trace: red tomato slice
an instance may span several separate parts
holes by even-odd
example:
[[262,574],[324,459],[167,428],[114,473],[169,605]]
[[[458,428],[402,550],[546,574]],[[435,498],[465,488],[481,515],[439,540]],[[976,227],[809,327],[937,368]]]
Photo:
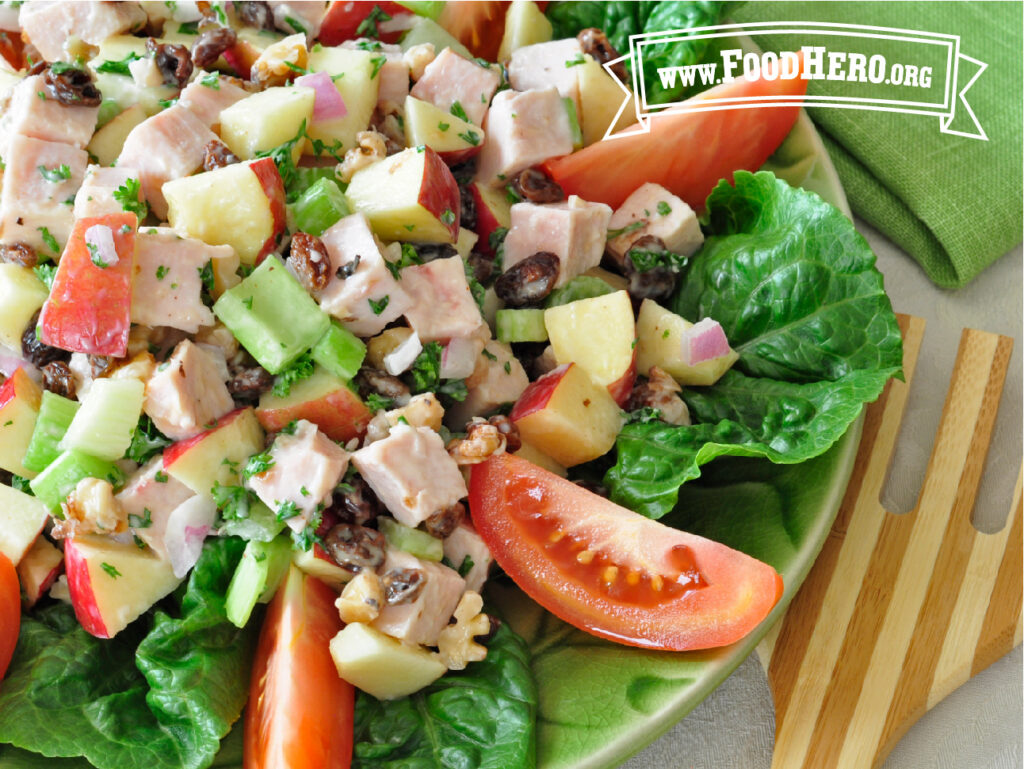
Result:
[[324,45],[335,46],[345,41],[365,36],[378,37],[385,42],[396,42],[401,35],[401,31],[387,33],[379,30],[361,35],[356,31],[376,6],[382,12],[393,19],[397,16],[412,16],[408,9],[391,0],[332,0],[322,22],[317,39]]
[[[77,219],[55,274],[51,291],[40,317],[41,339],[46,344],[74,352],[122,357],[127,354],[137,218],[132,212]],[[94,225],[104,225],[111,229],[118,262],[104,267],[94,264],[85,240],[85,232]]]
[[533,599],[560,618],[589,633],[628,645],[667,650],[690,650],[723,646],[741,639],[766,617],[783,593],[782,578],[768,565],[719,543],[665,526],[632,512],[518,457],[502,453],[472,468],[469,500],[473,523],[501,567]]
[[491,61],[496,61],[501,42],[503,38],[506,12],[511,3],[506,0],[448,0],[437,22],[468,48],[473,55]]
[[[697,210],[703,210],[706,198],[721,178],[730,179],[736,170],[757,171],[783,140],[797,120],[800,104],[789,106],[719,110],[706,112],[671,112],[652,118],[650,132],[597,142],[573,154],[546,161],[543,168],[569,194],[577,194],[589,201],[602,202],[616,209],[635,190],[647,181],[661,184]],[[809,81],[798,79],[769,81],[740,79],[717,86],[691,100],[691,104],[711,98],[739,98],[803,96]]]
[[339,677],[329,651],[329,642],[342,626],[334,601],[335,593],[320,581],[291,566],[287,577],[270,604],[262,628],[251,678],[250,697],[245,716],[244,769],[347,769],[351,762],[353,730],[354,688]]
[[15,568],[7,556],[0,552],[0,681],[4,677],[16,646],[20,628],[20,595],[19,584]]

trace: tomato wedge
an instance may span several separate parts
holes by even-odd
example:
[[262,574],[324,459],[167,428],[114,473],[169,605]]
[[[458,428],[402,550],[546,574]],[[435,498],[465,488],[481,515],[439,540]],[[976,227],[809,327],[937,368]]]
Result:
[[[548,174],[569,194],[577,194],[589,201],[605,203],[616,209],[635,190],[645,182],[657,182],[680,197],[696,210],[703,210],[706,198],[721,178],[730,179],[736,170],[756,171],[783,141],[796,121],[801,105],[733,109],[702,112],[669,112],[651,119],[650,132],[597,142],[575,153],[547,161],[543,165]],[[769,97],[803,96],[809,81],[798,79],[769,81],[740,79],[717,86],[695,97],[689,104],[712,98],[747,99]]]
[[18,578],[14,566],[7,556],[0,552],[0,681],[4,677],[14,652],[20,629],[20,595]]
[[783,593],[782,579],[771,566],[719,543],[665,526],[632,512],[516,456],[501,454],[473,467],[469,499],[473,523],[501,567],[533,599],[560,618],[593,635],[634,646],[668,650],[691,650],[723,646],[741,639],[766,617]]
[[343,627],[333,601],[336,594],[320,581],[292,566],[270,605],[263,624],[251,677],[250,697],[246,712],[244,730],[244,769],[347,769],[351,762],[353,727],[354,687],[339,678],[329,651],[329,641]]
[[437,22],[468,48],[473,55],[491,61],[496,61],[501,42],[504,34],[505,14],[510,3],[506,0],[448,0]]

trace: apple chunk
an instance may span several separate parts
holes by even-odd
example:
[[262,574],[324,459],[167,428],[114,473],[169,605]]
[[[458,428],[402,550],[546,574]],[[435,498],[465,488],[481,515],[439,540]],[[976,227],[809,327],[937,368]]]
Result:
[[610,294],[579,300],[545,310],[544,321],[553,351],[559,364],[574,362],[584,369],[596,383],[607,387],[614,400],[621,405],[628,398],[636,375],[635,354],[636,337],[631,301],[626,291],[618,291]]
[[480,128],[451,114],[428,102],[409,96],[405,100],[405,115],[404,122],[406,142],[411,147],[424,145],[438,152],[442,159],[449,163],[457,163],[466,160],[479,152],[485,136]]
[[705,386],[714,384],[738,359],[739,354],[730,349],[727,354],[691,365],[685,359],[683,346],[685,337],[693,324],[649,299],[644,299],[637,317],[637,370],[645,376],[652,366],[657,366],[672,376],[682,385]]
[[230,486],[239,484],[239,469],[249,457],[261,451],[264,446],[264,433],[252,408],[243,408],[227,414],[208,430],[193,437],[174,444],[166,449],[163,455],[164,469],[173,477],[197,493],[209,497],[215,484]]
[[510,415],[524,441],[550,457],[565,468],[592,460],[607,453],[613,446],[622,424],[620,409],[604,386],[595,383],[581,366],[572,363],[562,365],[538,379],[525,390],[516,403]]
[[384,239],[410,242],[455,243],[458,237],[460,214],[460,192],[452,173],[434,149],[421,146],[407,149],[363,168],[354,175],[345,194],[355,208],[366,215],[375,234]]
[[126,544],[105,537],[86,535],[65,540],[65,565],[72,605],[83,629],[98,638],[111,638],[177,587],[181,580],[175,576],[169,562],[162,560],[151,551],[139,549],[134,543]]
[[480,237],[475,249],[489,258],[496,255],[491,242],[491,234],[500,229],[508,230],[511,225],[511,206],[505,190],[492,188],[474,181],[467,186],[474,202],[477,220],[475,233]]
[[356,393],[352,391],[344,380],[317,365],[312,375],[293,384],[287,396],[275,396],[271,390],[261,397],[256,413],[260,423],[267,431],[276,432],[281,430],[294,420],[305,419],[315,424],[331,439],[337,441],[347,441],[362,434],[373,415]]
[[49,589],[60,574],[64,558],[63,553],[43,536],[38,536],[16,567],[22,592],[22,600],[24,608],[31,608]]
[[18,368],[11,377],[0,386],[0,468],[23,477],[34,478],[36,473],[23,466],[23,460],[34,431],[42,396],[41,388],[28,375],[22,368]]
[[16,567],[21,561],[41,532],[49,517],[49,508],[35,497],[0,483],[0,553],[4,554]]

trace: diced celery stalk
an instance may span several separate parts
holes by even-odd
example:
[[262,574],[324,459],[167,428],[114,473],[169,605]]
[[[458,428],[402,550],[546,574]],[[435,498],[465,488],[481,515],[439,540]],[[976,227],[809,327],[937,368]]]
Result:
[[213,306],[214,312],[242,345],[271,374],[278,374],[317,342],[330,326],[329,318],[276,257],[272,255],[266,258],[251,274],[236,286],[223,293]]
[[450,47],[452,51],[468,59],[472,59],[473,55],[468,49],[445,29],[431,19],[423,17],[418,17],[399,43],[404,52],[416,45],[424,43],[433,43],[435,51],[440,52],[446,47]]
[[436,538],[423,531],[406,526],[392,519],[383,517],[378,519],[378,528],[384,535],[389,545],[409,553],[424,560],[440,562],[444,556],[442,540]]
[[502,309],[497,311],[495,320],[496,328],[496,338],[503,342],[542,342],[548,340],[548,335],[544,321],[544,310],[531,309]]
[[421,16],[427,17],[435,21],[439,18],[445,4],[444,0],[400,0],[398,4]]
[[226,597],[225,606],[227,618],[238,627],[244,627],[257,603],[272,596],[284,575],[291,560],[291,540],[287,537],[278,537],[270,542],[249,541],[230,583]]
[[347,187],[338,177],[336,171],[337,165],[327,165],[329,166],[305,167],[300,167],[296,169],[296,177],[295,188],[301,190],[305,190],[313,185],[321,179],[326,179],[332,182],[343,191]]
[[567,304],[578,300],[592,298],[612,293],[616,290],[608,283],[600,278],[588,275],[582,275],[574,278],[560,288],[553,290],[543,304],[547,308]]
[[36,472],[42,472],[60,453],[59,445],[81,404],[49,391],[43,391],[39,413],[32,437],[23,460],[24,466]]
[[563,100],[569,120],[573,146],[576,150],[583,146],[583,137],[578,118],[576,106],[573,99],[566,97]]
[[104,378],[94,381],[59,445],[62,450],[76,449],[101,459],[114,460],[122,457],[130,446],[143,406],[145,387],[141,380],[133,378],[117,379]]
[[220,534],[227,536],[236,536],[249,541],[270,542],[286,527],[286,522],[278,520],[276,513],[259,500],[255,500],[250,503],[247,517],[241,518],[233,518],[225,519],[220,528]]
[[122,473],[114,463],[95,457],[78,450],[72,449],[63,452],[39,475],[29,482],[34,495],[55,512],[59,511],[61,503],[83,478],[91,477],[110,481],[115,487],[123,481]]
[[106,124],[123,110],[122,106],[115,100],[111,99],[104,99],[101,103],[97,118],[97,129]]
[[312,349],[312,356],[314,361],[335,375],[350,381],[358,373],[366,354],[366,345],[357,337],[338,323],[332,320],[330,327]]
[[291,206],[295,226],[297,230],[319,237],[327,229],[343,217],[351,213],[350,209],[344,195],[336,184],[328,179],[321,178],[305,190]]

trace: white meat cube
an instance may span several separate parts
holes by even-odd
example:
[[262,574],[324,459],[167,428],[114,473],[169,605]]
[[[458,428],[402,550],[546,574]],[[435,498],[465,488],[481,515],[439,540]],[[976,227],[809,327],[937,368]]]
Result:
[[154,228],[146,227],[137,233],[131,319],[133,323],[154,327],[167,326],[191,333],[197,332],[200,327],[214,325],[214,314],[203,304],[201,270],[211,260],[231,256],[231,246],[212,246],[197,239],[182,237],[171,228]]
[[389,436],[357,451],[352,456],[353,464],[382,502],[400,523],[414,527],[436,512],[449,508],[468,494],[464,479],[456,463],[448,454],[440,435],[427,427],[416,428],[405,424],[398,424],[391,428]]
[[560,266],[556,287],[562,286],[575,277],[600,264],[612,211],[606,204],[587,202],[572,194],[567,201],[540,205],[527,202],[514,204],[511,209],[511,226],[505,240],[503,265],[505,270],[540,251],[552,252],[559,258]]
[[140,539],[166,559],[166,553],[163,548],[163,535],[170,515],[180,504],[195,495],[193,491],[163,470],[162,455],[152,458],[130,476],[124,488],[115,495],[128,518],[129,525]]
[[146,384],[144,411],[162,433],[175,440],[182,440],[198,434],[208,425],[231,411],[235,406],[215,362],[203,349],[186,339],[178,344],[171,358],[159,367]]
[[288,527],[300,532],[318,509],[330,504],[331,494],[348,468],[349,454],[320,431],[316,425],[306,420],[298,420],[294,434],[279,432],[269,452],[273,463],[267,470],[251,477],[248,482],[249,486],[266,505],[276,512],[284,505],[291,503],[296,514],[287,519]]
[[488,576],[493,556],[470,522],[464,521],[443,541],[444,557],[461,573],[463,564],[467,564],[468,570],[464,575],[467,590],[481,592]]
[[[42,140],[70,144],[80,149],[88,144],[96,127],[99,106],[66,106],[48,96],[41,75],[33,75],[19,82],[12,90],[9,104],[0,123],[0,129],[6,137],[20,135]],[[1,153],[6,159],[10,151],[3,147]]]
[[453,570],[442,564],[422,560],[406,552],[389,548],[381,569],[382,576],[395,569],[416,569],[423,573],[423,587],[415,600],[395,605],[385,605],[376,619],[370,624],[378,630],[409,644],[436,645],[440,633],[447,625],[465,589],[465,581]]
[[[327,250],[331,261],[329,282],[317,297],[322,309],[340,320],[353,333],[362,337],[372,336],[383,330],[387,324],[402,316],[411,307],[412,301],[393,276],[364,214],[355,213],[341,219],[322,234],[321,239]],[[338,272],[359,259],[348,277],[339,277]]]
[[321,24],[326,14],[327,8],[327,3],[307,0],[271,0],[267,3],[272,9],[275,26],[280,30],[289,34],[297,32],[305,32],[308,42],[315,40],[319,33]]
[[19,20],[22,31],[47,61],[69,60],[73,58],[65,48],[72,37],[93,45],[98,45],[111,36],[131,31],[144,25],[148,18],[138,3],[126,2],[81,2],[64,0],[53,2],[48,0],[26,3],[21,8]]
[[399,45],[384,43],[374,40],[360,39],[343,41],[339,47],[357,50],[371,50],[375,56],[384,56],[385,59],[377,74],[378,84],[378,98],[377,103],[386,113],[402,106],[410,90],[409,82],[410,70],[402,49]]
[[465,263],[458,255],[447,258],[436,259],[424,264],[407,267],[401,271],[401,285],[412,300],[412,306],[404,313],[410,325],[423,342],[438,341],[446,342],[453,338],[465,338],[477,335],[484,331],[486,325],[469,287],[465,272]]
[[[660,185],[649,182],[636,189],[612,215],[608,225],[609,230],[630,230],[608,240],[607,247],[617,258],[623,258],[634,242],[645,236],[656,236],[664,242],[668,251],[690,257],[703,245],[704,239],[697,216],[687,203]],[[637,222],[641,222],[642,226],[630,229]]]
[[[62,249],[69,236],[73,222],[72,207],[75,193],[82,183],[88,159],[85,151],[64,143],[44,141],[16,135],[10,143],[0,202],[0,243],[22,242],[39,251],[58,258],[44,236],[44,230],[55,239]],[[48,178],[40,171],[40,167],[46,170]]]
[[84,180],[76,195],[74,205],[74,218],[80,218],[102,216],[108,214],[120,213],[124,211],[122,203],[114,199],[113,193],[130,179],[138,179],[138,170],[126,167],[105,167],[91,164],[86,170]]
[[498,93],[494,98],[483,127],[486,139],[478,156],[476,181],[493,187],[505,187],[516,174],[549,158],[568,154],[573,151],[573,140],[569,117],[565,104],[555,88],[522,92],[508,90]]
[[572,98],[574,105],[579,105],[578,64],[584,63],[582,46],[577,38],[568,38],[520,47],[512,52],[508,67],[509,84],[517,91],[555,87],[562,98]]
[[500,76],[495,69],[481,66],[476,62],[459,55],[446,47],[427,67],[410,92],[413,97],[430,103],[447,112],[457,101],[471,122],[482,126],[491,100],[500,83]]
[[[177,104],[189,110],[206,126],[212,128],[220,124],[220,113],[228,107],[250,95],[247,91],[235,84],[228,78],[216,74],[199,71],[194,79],[182,91]],[[212,81],[211,74],[217,79]]]
[[220,140],[193,112],[181,105],[175,105],[147,119],[134,128],[126,138],[116,165],[139,169],[143,194],[153,212],[161,220],[167,219],[168,206],[160,188],[165,182],[190,175],[201,168],[206,144]]
[[508,344],[492,340],[487,342],[472,375],[465,380],[467,395],[463,401],[454,403],[447,411],[445,419],[450,428],[461,432],[471,417],[487,413],[504,404],[515,402],[530,383],[525,371]]

